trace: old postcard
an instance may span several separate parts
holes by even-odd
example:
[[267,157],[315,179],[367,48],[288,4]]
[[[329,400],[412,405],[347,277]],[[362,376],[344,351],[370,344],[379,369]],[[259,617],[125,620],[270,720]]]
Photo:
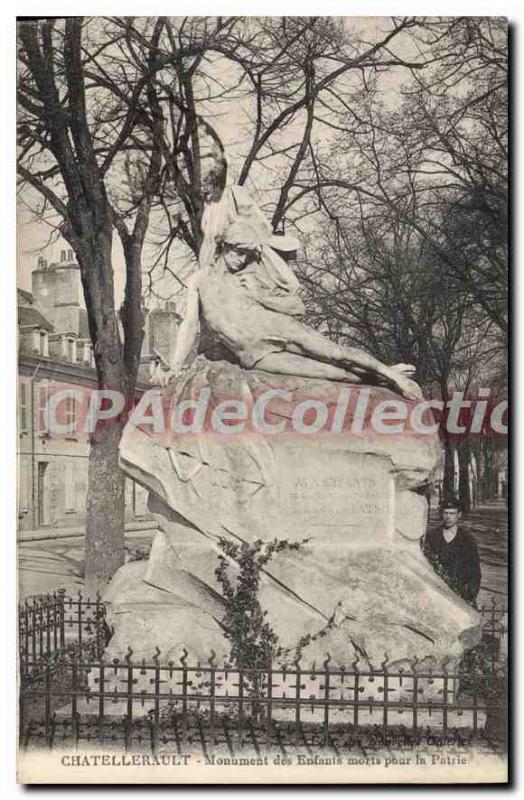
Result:
[[507,783],[508,539],[507,20],[497,17],[154,17],[20,18],[18,25],[18,517],[19,655],[18,780],[23,783]]

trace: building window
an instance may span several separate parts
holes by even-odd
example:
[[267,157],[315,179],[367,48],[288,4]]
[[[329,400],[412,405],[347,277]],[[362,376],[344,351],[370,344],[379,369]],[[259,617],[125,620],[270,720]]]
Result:
[[33,330],[33,350],[37,353],[44,357],[49,357],[49,348],[48,331],[38,328]]
[[48,396],[48,384],[47,383],[40,383],[37,392],[37,427],[40,434],[48,433],[49,430],[47,410]]
[[72,338],[68,338],[67,343],[67,356],[70,361],[75,362],[76,360],[76,341]]
[[25,463],[21,463],[19,473],[19,490],[18,494],[19,500],[19,514],[26,514],[29,510],[29,498],[30,494],[29,477],[29,465]]
[[28,432],[29,410],[28,393],[29,387],[28,383],[21,381],[19,388],[19,409],[20,433]]
[[38,461],[37,470],[37,488],[38,510],[38,525],[41,527],[49,525],[51,521],[50,494],[50,462],[42,461]]
[[96,394],[89,389],[89,402],[86,410],[85,423],[85,429],[84,429],[86,433],[93,433],[96,426],[97,416],[97,411]]
[[72,396],[67,396],[65,400],[65,424],[69,426],[70,433],[75,433],[76,417],[76,407],[75,400]]
[[75,472],[74,468],[74,464],[70,462],[66,462],[64,465],[65,474],[64,475],[65,499],[64,504],[65,512],[76,512],[75,491],[75,487],[74,476]]
[[40,354],[44,357],[49,357],[49,345],[48,334],[45,330],[40,330],[39,343],[39,350]]

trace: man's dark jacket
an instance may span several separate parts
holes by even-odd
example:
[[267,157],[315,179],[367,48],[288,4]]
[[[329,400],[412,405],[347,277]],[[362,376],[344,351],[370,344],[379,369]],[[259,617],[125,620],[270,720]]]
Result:
[[459,527],[456,535],[450,543],[445,541],[442,528],[427,533],[423,543],[423,551],[438,575],[458,594],[468,603],[475,605],[477,595],[479,591],[481,578],[480,562],[476,543],[472,535],[467,531]]

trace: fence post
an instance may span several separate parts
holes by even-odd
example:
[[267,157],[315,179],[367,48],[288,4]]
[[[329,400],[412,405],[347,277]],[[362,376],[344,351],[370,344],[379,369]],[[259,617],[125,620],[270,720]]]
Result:
[[80,654],[82,651],[83,639],[82,622],[83,600],[83,596],[81,590],[78,591],[77,612],[77,621],[78,635],[77,637],[79,650]]
[[301,673],[300,658],[294,661],[296,670],[295,675],[296,682],[295,683],[295,734],[297,741],[301,738],[301,710],[300,706],[301,702]]
[[216,689],[215,684],[215,665],[214,661],[216,656],[215,650],[211,649],[211,655],[208,661],[210,668],[209,676],[210,684],[209,690],[210,696],[210,731],[211,741],[215,744],[217,744],[215,726],[215,693]]
[[72,674],[72,691],[71,695],[72,699],[72,732],[75,743],[75,747],[77,747],[79,738],[79,723],[77,703],[78,697],[77,698],[78,686],[78,654],[75,649],[73,653],[71,666]]
[[418,738],[418,674],[416,670],[419,660],[417,656],[415,656],[411,663],[413,683],[413,729],[415,738]]
[[476,679],[473,682],[473,733],[474,737],[477,733],[478,723],[478,684]]
[[97,591],[95,597],[95,621],[96,643],[96,648],[97,658],[99,658],[102,651],[100,629],[101,615],[101,611],[100,604],[101,596],[99,591]]
[[449,660],[447,657],[442,664],[442,671],[444,675],[443,684],[443,736],[447,738],[448,724],[448,701],[449,683],[448,666]]
[[46,659],[44,666],[44,699],[45,703],[44,722],[45,738],[47,746],[52,750],[53,742],[53,737],[51,727],[51,680],[49,659]]
[[329,665],[331,661],[331,656],[328,650],[327,657],[323,663],[324,669],[324,720],[323,722],[324,730],[323,734],[324,746],[328,746],[329,742],[329,713],[330,691],[330,678]]
[[272,663],[271,652],[268,652],[267,657],[267,688],[266,711],[266,745],[269,749],[271,745],[272,731],[272,675]]
[[45,606],[46,618],[45,628],[46,630],[46,652],[50,654],[51,648],[51,638],[52,608],[52,596],[48,595],[46,598],[46,608]]
[[39,655],[40,659],[44,654],[44,603],[41,599],[37,601],[38,627],[38,635]]
[[238,709],[238,729],[239,743],[241,747],[243,743],[243,735],[244,713],[244,679],[243,670],[240,666],[238,669],[238,694],[239,698]]
[[495,624],[496,610],[496,604],[495,597],[492,595],[491,600],[492,607],[491,608],[491,629],[492,633],[491,650],[491,668],[492,676],[495,676],[497,655],[495,642],[497,641]]
[[180,659],[182,666],[182,719],[183,727],[182,725],[183,740],[187,742],[188,736],[187,697],[188,681],[188,673],[187,662],[188,652],[184,647],[182,656]]
[[33,598],[30,609],[31,615],[31,634],[32,656],[32,660],[37,662],[37,655],[36,632],[36,600]]
[[25,709],[24,688],[24,684],[21,679],[20,685],[19,696],[18,700],[19,714],[18,721],[19,719],[19,740],[20,742],[24,741],[25,736],[26,732],[25,727]]
[[388,667],[387,667],[389,659],[387,652],[383,653],[385,657],[381,665],[383,672],[383,694],[384,698],[383,717],[383,744],[387,746],[388,740],[388,706],[389,698],[388,700],[389,684]]
[[30,658],[29,653],[29,617],[27,599],[21,612],[21,616],[23,620],[23,624],[21,624],[22,630],[19,635],[23,642],[21,646],[21,662],[20,664],[21,678],[23,678],[25,672],[29,672],[29,667],[28,663]]
[[59,613],[58,596],[56,590],[53,593],[53,650],[56,651],[58,647],[58,637],[59,617]]
[[133,651],[128,645],[128,651],[125,658],[127,665],[126,696],[126,704],[125,735],[125,750],[128,751],[131,742],[132,734],[133,712],[133,665],[131,658]]
[[102,657],[99,658],[99,689],[98,718],[99,740],[103,741],[105,704],[105,665]]
[[154,686],[154,698],[153,721],[151,731],[151,747],[153,755],[156,755],[157,744],[159,735],[160,713],[160,703],[159,699],[160,687],[160,672],[159,657],[161,652],[157,645],[155,648],[155,654],[153,655],[154,669],[153,688]]
[[357,742],[359,739],[359,722],[360,682],[359,680],[360,674],[358,667],[360,660],[360,658],[357,650],[356,652],[356,656],[352,663],[354,678],[354,698],[353,717],[354,737]]
[[59,646],[62,651],[65,647],[65,590],[62,589],[58,591],[59,596]]

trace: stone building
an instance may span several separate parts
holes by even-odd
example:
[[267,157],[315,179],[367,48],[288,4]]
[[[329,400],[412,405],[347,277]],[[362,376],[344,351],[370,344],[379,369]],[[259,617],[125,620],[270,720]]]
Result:
[[[32,275],[32,292],[18,289],[19,377],[18,391],[19,489],[18,517],[20,531],[39,529],[81,526],[85,520],[89,446],[88,433],[80,432],[69,435],[56,435],[47,428],[44,412],[49,392],[64,388],[97,389],[93,353],[80,276],[80,269],[71,250],[61,250],[59,262],[49,264],[41,257]],[[148,388],[147,380],[151,363],[159,359],[167,361],[175,339],[178,316],[171,305],[163,309],[155,309],[147,318],[142,360],[137,387],[138,395]],[[126,487],[126,518],[148,520],[147,493],[137,484],[128,479]],[[72,397],[62,403],[66,422],[73,422],[81,411]]]

